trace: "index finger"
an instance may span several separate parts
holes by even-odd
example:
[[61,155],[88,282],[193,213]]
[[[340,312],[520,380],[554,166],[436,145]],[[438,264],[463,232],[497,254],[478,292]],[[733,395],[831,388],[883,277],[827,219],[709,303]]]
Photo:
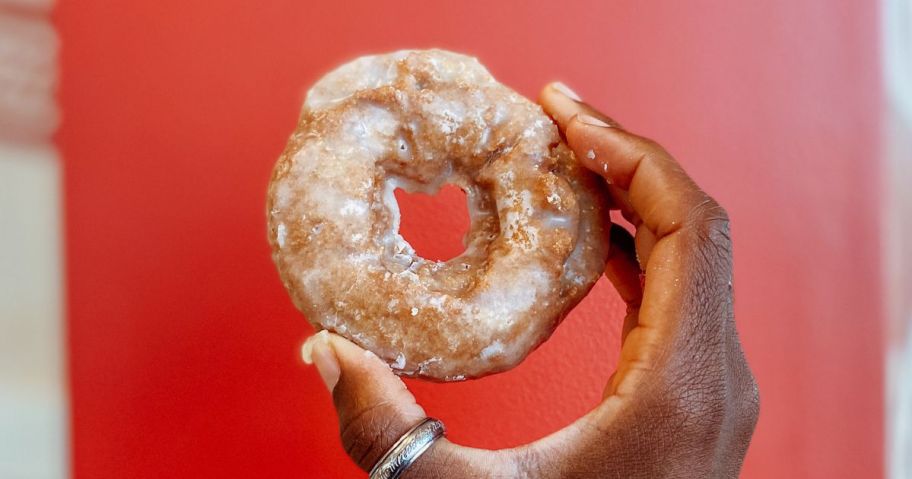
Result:
[[674,159],[657,143],[624,130],[613,120],[588,105],[568,96],[562,92],[563,87],[554,88],[553,84],[545,88],[539,99],[546,112],[554,118],[576,156],[583,164],[604,178],[608,183],[628,192],[628,201],[635,212],[649,229],[657,235],[657,239],[680,227],[693,208],[709,198],[697,186]]
[[549,86],[541,95],[542,106],[557,122],[577,158],[611,184],[627,193],[627,201],[654,241],[643,268],[645,272],[643,297],[637,325],[624,343],[613,389],[619,394],[627,393],[637,381],[625,381],[674,360],[677,353],[710,340],[722,332],[725,319],[731,316],[731,264],[727,217],[724,211],[694,183],[674,158],[655,142],[626,131],[589,106]]

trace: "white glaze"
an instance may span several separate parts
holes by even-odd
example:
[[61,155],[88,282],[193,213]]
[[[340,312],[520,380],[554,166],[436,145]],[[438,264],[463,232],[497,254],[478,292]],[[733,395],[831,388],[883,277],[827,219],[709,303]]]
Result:
[[[548,336],[564,314],[594,284],[604,265],[606,239],[599,206],[601,192],[576,164],[566,146],[550,147],[561,142],[555,127],[540,108],[496,82],[476,60],[446,51],[402,51],[357,59],[324,76],[307,94],[300,127],[278,164],[270,187],[269,212],[273,257],[296,305],[314,325],[345,335],[389,362],[398,372],[450,381],[511,368]],[[433,193],[449,181],[465,188],[472,225],[465,253],[447,262],[433,262],[420,257],[398,232],[400,212],[393,193],[396,188]]]

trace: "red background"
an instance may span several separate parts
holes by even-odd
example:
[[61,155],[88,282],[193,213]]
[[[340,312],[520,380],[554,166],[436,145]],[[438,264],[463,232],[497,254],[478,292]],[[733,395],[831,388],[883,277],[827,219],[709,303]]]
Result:
[[[362,477],[342,453],[330,401],[314,370],[300,363],[298,346],[313,331],[293,308],[274,272],[265,238],[264,199],[270,168],[293,128],[305,89],[330,68],[363,53],[437,46],[477,55],[501,81],[532,97],[545,82],[559,78],[632,129],[660,140],[731,213],[735,246],[738,323],[762,392],[762,416],[744,468],[744,477],[881,477],[883,444],[880,287],[877,270],[879,79],[876,3],[822,0],[586,2],[397,2],[395,12],[383,2],[219,1],[143,1],[63,0],[55,13],[62,40],[60,99],[65,117],[57,139],[65,164],[69,360],[72,409],[72,466],[76,478],[241,477]],[[512,373],[452,386],[410,383],[429,413],[445,419],[456,442],[497,448],[522,443],[559,428],[593,406],[617,358],[620,306],[611,288],[601,283],[546,345]],[[454,254],[453,242],[436,242],[441,224],[431,208],[406,203],[404,232],[427,254]]]

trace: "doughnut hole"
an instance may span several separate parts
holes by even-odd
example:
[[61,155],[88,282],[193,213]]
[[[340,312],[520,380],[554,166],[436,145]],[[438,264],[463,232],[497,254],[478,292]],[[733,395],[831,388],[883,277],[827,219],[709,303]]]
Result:
[[398,187],[394,192],[395,197],[400,209],[400,219],[399,232],[414,249],[419,256],[432,261],[447,261],[462,254],[465,250],[464,238],[469,229],[470,223],[465,192],[457,186],[445,183],[436,194],[410,193]]

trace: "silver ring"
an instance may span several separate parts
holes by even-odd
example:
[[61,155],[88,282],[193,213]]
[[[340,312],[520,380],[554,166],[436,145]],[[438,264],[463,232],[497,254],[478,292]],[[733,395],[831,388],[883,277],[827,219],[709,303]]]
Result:
[[445,428],[442,422],[433,418],[427,418],[405,433],[381,458],[370,471],[369,479],[396,479],[424,453],[434,442],[445,434]]

